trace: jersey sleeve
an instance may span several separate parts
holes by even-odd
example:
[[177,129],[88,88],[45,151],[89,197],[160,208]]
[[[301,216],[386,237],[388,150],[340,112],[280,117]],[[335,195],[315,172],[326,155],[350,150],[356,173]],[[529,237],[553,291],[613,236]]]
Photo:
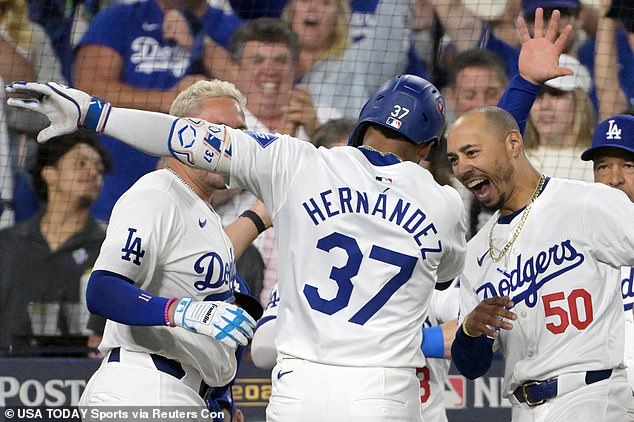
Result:
[[442,239],[444,252],[438,268],[437,278],[440,283],[449,281],[457,277],[462,271],[464,266],[466,249],[466,212],[462,201],[458,193],[451,187],[446,188],[452,190],[451,194],[454,198],[452,208],[456,216],[451,227],[450,235]]
[[302,183],[298,175],[305,163],[316,158],[318,151],[311,143],[287,135],[237,130],[227,128],[228,133],[231,137],[232,153],[230,175],[230,184],[232,188],[237,187],[247,189],[264,202],[270,212],[274,216],[284,203],[288,192],[295,182]]
[[459,278],[459,301],[460,305],[459,314],[459,323],[463,322],[466,315],[470,313],[480,302],[479,298],[475,290],[469,281],[467,275],[463,273]]
[[623,191],[610,187],[597,185],[596,188],[586,194],[583,213],[583,226],[590,243],[599,261],[618,269],[623,266],[634,266],[634,205]]
[[260,368],[271,368],[275,365],[277,357],[277,351],[275,343],[276,325],[279,297],[276,284],[273,289],[269,300],[263,315],[258,322],[257,327],[252,340],[251,349],[252,358],[255,365]]
[[460,303],[460,286],[456,278],[452,283],[450,287],[442,291],[434,290],[435,299],[432,303],[434,314],[440,323],[444,323],[452,320],[458,318]]
[[[164,255],[175,248],[182,236],[183,231],[181,219],[175,218],[178,211],[171,196],[165,192],[157,189],[132,190],[123,195],[115,205],[107,231],[106,237],[93,270],[106,270],[123,276],[135,282],[136,287],[144,289],[152,278],[154,272],[161,262],[165,262]],[[151,209],[151,213],[146,212]]]

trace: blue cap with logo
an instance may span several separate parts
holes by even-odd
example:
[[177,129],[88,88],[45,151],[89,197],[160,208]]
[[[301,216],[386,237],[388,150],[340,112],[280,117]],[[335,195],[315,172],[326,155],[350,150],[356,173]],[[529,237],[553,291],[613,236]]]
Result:
[[581,5],[579,0],[523,0],[523,9],[524,15],[531,14],[535,13],[535,10],[540,7],[550,9],[580,9]]
[[609,118],[601,122],[596,126],[592,140],[592,146],[581,154],[581,159],[585,161],[592,160],[597,150],[608,147],[620,149],[634,153],[634,116],[621,114]]

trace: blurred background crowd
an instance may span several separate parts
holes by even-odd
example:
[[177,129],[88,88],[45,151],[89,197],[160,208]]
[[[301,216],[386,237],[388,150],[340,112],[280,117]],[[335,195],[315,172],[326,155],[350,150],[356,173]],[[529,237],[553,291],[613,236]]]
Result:
[[[555,8],[561,12],[562,25],[572,24],[574,30],[560,63],[575,73],[548,82],[536,100],[527,131],[530,158],[542,172],[552,176],[592,181],[592,163],[580,161],[579,154],[589,146],[595,122],[615,114],[630,112],[634,103],[634,2],[630,0],[208,0],[0,0],[0,79],[5,83],[21,80],[58,81],[108,100],[115,106],[166,112],[178,92],[199,80],[216,78],[233,82],[247,98],[246,122],[249,130],[287,133],[326,148],[345,145],[364,101],[387,79],[399,73],[413,73],[431,80],[446,95],[448,124],[473,107],[496,104],[517,68],[519,38],[515,28],[516,17],[523,16],[530,25],[539,6],[547,19]],[[42,116],[8,107],[2,96],[0,106],[0,318],[6,325],[0,336],[0,351],[5,354],[40,353],[51,348],[53,354],[84,353],[98,344],[104,320],[88,316],[83,297],[87,277],[98,254],[114,202],[140,177],[163,163],[112,138],[81,132],[39,147],[33,137],[49,122]],[[276,280],[277,261],[274,230],[267,230],[238,262],[238,269],[265,306]],[[254,202],[247,191],[218,190],[211,203],[227,224]],[[426,166],[440,183],[455,185],[441,143]],[[462,189],[472,236],[490,213]]]

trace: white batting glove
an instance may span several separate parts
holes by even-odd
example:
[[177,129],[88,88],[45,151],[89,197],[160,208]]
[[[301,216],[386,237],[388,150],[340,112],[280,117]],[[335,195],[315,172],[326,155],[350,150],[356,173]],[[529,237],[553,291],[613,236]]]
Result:
[[191,331],[210,336],[223,343],[234,348],[239,345],[246,346],[253,335],[256,324],[252,317],[241,308],[226,302],[216,301],[207,301],[195,302],[189,297],[183,297],[177,302],[174,313],[174,323]]
[[38,142],[43,143],[53,137],[73,133],[81,126],[101,133],[105,126],[111,108],[111,104],[78,90],[53,82],[44,83],[26,82],[14,82],[4,88],[9,93],[16,93],[28,95],[30,98],[10,98],[6,101],[9,105],[38,112],[47,116],[51,124],[40,132],[37,138]]

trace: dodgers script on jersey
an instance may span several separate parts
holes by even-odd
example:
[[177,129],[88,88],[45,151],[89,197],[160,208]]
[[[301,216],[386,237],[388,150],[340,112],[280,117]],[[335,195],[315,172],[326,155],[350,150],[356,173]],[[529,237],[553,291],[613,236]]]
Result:
[[518,385],[529,380],[542,380],[568,373],[623,367],[624,331],[623,304],[620,279],[614,276],[614,269],[634,264],[634,206],[623,192],[603,185],[551,178],[535,201],[521,233],[507,254],[498,262],[493,261],[489,253],[489,233],[493,224],[493,242],[499,251],[510,238],[520,219],[517,214],[510,223],[497,220],[497,213],[469,243],[464,273],[461,277],[461,315],[465,315],[487,297],[509,295],[516,304],[512,310],[518,316],[511,331],[500,330],[494,345],[506,355],[505,393],[508,397]]
[[459,273],[464,259],[465,210],[458,194],[453,188],[439,186],[428,171],[413,162],[387,163],[379,152],[353,148],[317,149],[309,143],[285,136],[235,131],[227,128],[232,143],[231,186],[247,188],[263,200],[272,216],[278,240],[279,261],[284,263],[279,270],[279,293],[284,299],[279,304],[277,347],[280,354],[332,365],[382,367],[413,367],[425,365],[421,349],[421,328],[436,280],[449,281]]
[[[159,170],[144,176],[122,196],[116,205],[107,232],[107,236],[94,269],[110,271],[124,276],[136,282],[136,286],[153,294],[165,297],[191,296],[195,300],[226,300],[231,294],[229,285],[235,273],[233,249],[222,228],[218,215],[214,212],[169,170]],[[212,338],[179,328],[162,327],[130,326],[108,320],[100,348],[104,353],[117,346],[132,351],[155,353],[180,362],[186,370],[191,367],[200,374],[208,385],[215,386],[225,385],[234,377],[236,369],[235,351]]]

